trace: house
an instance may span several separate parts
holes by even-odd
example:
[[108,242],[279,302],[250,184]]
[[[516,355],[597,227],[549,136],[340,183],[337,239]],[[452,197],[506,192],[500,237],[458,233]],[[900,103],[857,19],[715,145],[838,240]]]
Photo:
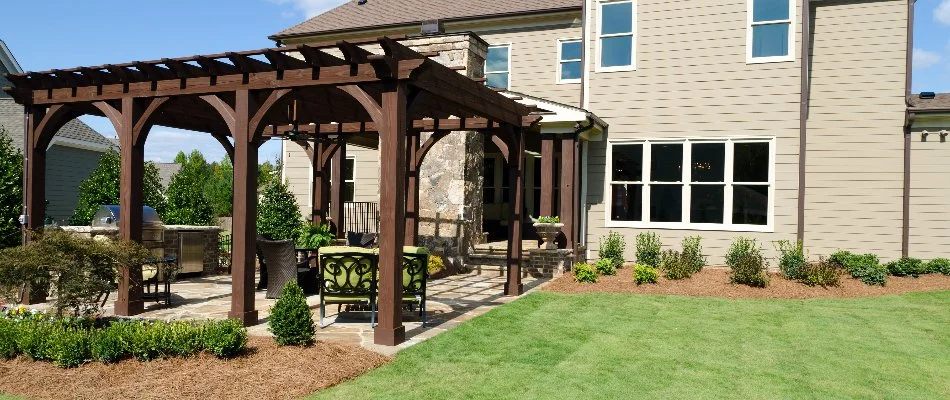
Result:
[[[54,222],[63,225],[72,215],[78,203],[78,189],[81,182],[91,174],[98,164],[102,154],[112,146],[112,142],[81,121],[72,119],[59,131],[51,143],[47,153],[46,186],[47,214]],[[7,93],[0,91],[0,126],[12,140],[15,147],[23,149],[24,118],[24,107],[16,102]],[[23,73],[22,69],[4,42],[0,41],[0,87],[13,86],[3,75],[7,73]]]
[[[475,48],[469,56],[484,59],[478,65],[449,65],[543,111],[541,135],[528,143],[525,206],[528,215],[577,213],[565,231],[568,247],[597,248],[599,238],[612,230],[627,236],[627,259],[634,260],[633,237],[642,231],[655,231],[667,246],[676,248],[683,237],[700,235],[711,264],[722,264],[730,244],[737,236],[755,237],[772,257],[773,242],[802,240],[814,258],[841,249],[875,253],[887,260],[907,255],[928,259],[950,253],[941,244],[950,234],[950,145],[945,138],[950,119],[946,95],[910,96],[913,0],[695,0],[684,2],[653,0],[544,0],[526,1],[370,0],[349,2],[270,37],[287,46],[408,35],[417,49],[434,51],[445,64],[471,62],[445,54],[460,47]],[[421,237],[460,237],[440,244],[463,254],[487,232],[489,240],[509,240],[504,229],[508,181],[504,161],[490,142],[471,137],[443,145],[447,148],[422,168],[422,223],[431,226]],[[379,153],[354,143],[347,146],[343,179],[352,186],[343,201],[375,203],[378,195]],[[284,173],[307,216],[312,208],[312,171],[306,152],[292,142],[283,142]],[[553,176],[558,192],[553,200],[540,195],[542,183]],[[547,150],[559,155],[553,165],[543,165],[540,155]],[[569,121],[572,128],[545,126],[546,121]]]

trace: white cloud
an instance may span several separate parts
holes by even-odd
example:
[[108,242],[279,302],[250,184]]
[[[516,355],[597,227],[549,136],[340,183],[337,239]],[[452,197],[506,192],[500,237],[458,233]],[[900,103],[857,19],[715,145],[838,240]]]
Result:
[[282,5],[288,4],[301,13],[308,19],[316,16],[330,9],[345,3],[348,0],[268,0],[274,3]]
[[940,63],[942,56],[936,52],[932,52],[917,48],[913,49],[913,61],[915,66],[921,68],[926,68]]
[[939,22],[946,25],[950,25],[950,0],[942,0],[940,4],[935,8],[934,15],[934,19]]

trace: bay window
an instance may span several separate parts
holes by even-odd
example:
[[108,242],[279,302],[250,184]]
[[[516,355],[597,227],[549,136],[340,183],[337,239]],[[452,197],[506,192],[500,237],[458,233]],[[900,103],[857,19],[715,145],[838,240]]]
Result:
[[747,13],[748,29],[747,38],[747,62],[752,63],[786,61],[794,61],[794,31],[792,22],[795,12],[795,2],[791,0],[748,0]]
[[609,197],[608,202],[608,226],[616,226],[652,228],[762,231],[772,228],[771,212],[774,194],[774,139],[687,139],[683,140],[651,140],[609,143],[608,156]]

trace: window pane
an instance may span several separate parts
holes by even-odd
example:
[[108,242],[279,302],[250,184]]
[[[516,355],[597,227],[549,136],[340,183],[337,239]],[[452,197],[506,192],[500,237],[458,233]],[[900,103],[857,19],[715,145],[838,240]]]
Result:
[[633,6],[631,2],[622,3],[604,4],[601,9],[602,15],[602,23],[601,32],[606,35],[632,32],[633,10]]
[[723,213],[724,201],[724,185],[695,185],[691,187],[690,222],[695,223],[715,223],[719,224],[723,223],[724,211]]
[[582,66],[581,62],[577,61],[578,62],[566,62],[561,64],[561,80],[572,80],[581,79],[581,70]]
[[486,75],[487,80],[487,84],[489,87],[500,88],[504,89],[508,87],[508,73],[494,73]]
[[611,212],[612,220],[617,221],[642,221],[642,185],[638,185],[632,184],[628,185],[620,184],[611,185],[612,190],[611,199]]
[[733,196],[733,224],[760,225],[768,225],[768,198],[769,186],[763,185],[735,185]]
[[769,147],[769,143],[736,143],[734,146],[734,182],[768,182],[770,160]]
[[561,60],[578,60],[582,58],[582,49],[581,42],[577,41],[572,41],[568,42],[561,42]]
[[342,172],[344,181],[350,181],[354,180],[354,169],[355,159],[346,158],[344,162],[344,167]]
[[683,144],[679,143],[675,144],[653,144],[651,147],[651,180],[655,182],[680,182],[682,178]]
[[789,52],[789,24],[784,23],[778,24],[758,25],[752,27],[753,31],[753,42],[752,57],[758,57],[788,56]]
[[642,181],[643,157],[643,144],[635,144],[633,145],[616,145],[612,146],[612,181]]
[[495,202],[495,190],[492,188],[485,187],[484,189],[483,187],[483,204],[494,204]]
[[533,178],[534,180],[533,185],[536,189],[541,187],[541,160],[538,156],[532,159],[533,167]]
[[724,182],[725,143],[699,143],[692,145],[692,161],[691,180],[694,182]]
[[754,0],[753,9],[753,21],[756,22],[786,20],[790,19],[789,14],[790,9],[789,0]]
[[632,36],[622,36],[618,37],[601,38],[601,66],[606,67],[627,66],[632,65],[632,52],[633,40]]
[[355,183],[351,182],[344,183],[343,202],[353,202],[355,197]]
[[682,185],[652,185],[650,189],[651,193],[650,198],[650,221],[655,222],[682,222]]
[[488,53],[486,61],[486,72],[503,72],[508,71],[509,47],[505,46],[503,47],[491,47],[488,49]]
[[483,161],[484,163],[484,178],[483,187],[495,187],[495,158],[487,158]]

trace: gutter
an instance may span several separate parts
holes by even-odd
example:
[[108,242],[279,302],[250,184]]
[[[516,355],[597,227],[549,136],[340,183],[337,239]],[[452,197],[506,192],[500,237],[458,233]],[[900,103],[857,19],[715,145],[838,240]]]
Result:
[[810,79],[811,48],[810,44],[811,22],[811,9],[810,0],[803,0],[801,22],[802,27],[801,46],[801,87],[800,110],[799,143],[799,163],[797,233],[797,241],[804,242],[805,228],[805,212],[807,137],[807,124],[810,102]]
[[[910,195],[911,173],[911,127],[917,115],[909,109],[905,111],[904,138],[904,159],[902,213],[902,228],[901,251],[903,257],[907,257],[909,253],[910,219]],[[905,102],[908,107],[912,107],[911,96],[913,69],[913,46],[915,11],[916,0],[907,0],[907,41],[905,57],[906,61],[905,72]]]

